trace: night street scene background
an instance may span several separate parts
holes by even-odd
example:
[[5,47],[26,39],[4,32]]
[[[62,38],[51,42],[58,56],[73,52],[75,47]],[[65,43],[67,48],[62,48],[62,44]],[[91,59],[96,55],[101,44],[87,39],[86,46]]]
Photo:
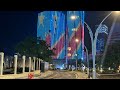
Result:
[[[120,79],[120,29],[119,31],[120,25],[120,11],[0,11],[0,68],[0,75],[4,75],[4,77],[0,77],[6,79],[7,75],[11,74],[11,78],[14,79],[32,79],[30,78],[37,79]],[[15,73],[15,78],[12,77]],[[79,76],[76,77],[74,73]],[[19,77],[20,74],[23,78]],[[40,75],[40,74],[41,72],[44,72]],[[44,75],[47,77],[42,77]]]

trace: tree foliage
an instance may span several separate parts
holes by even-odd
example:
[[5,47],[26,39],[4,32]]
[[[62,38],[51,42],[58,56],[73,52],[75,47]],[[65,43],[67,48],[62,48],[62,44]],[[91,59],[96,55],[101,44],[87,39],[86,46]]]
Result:
[[15,51],[21,55],[24,55],[33,57],[34,56],[42,59],[49,62],[50,61],[52,60],[52,57],[54,54],[52,50],[49,49],[51,48],[47,45],[46,41],[38,39],[40,40],[35,39],[37,38],[31,37],[27,37],[27,38],[17,44],[15,48]]
[[108,46],[108,48],[107,52],[104,63],[104,67],[108,68],[109,67],[113,68],[117,70],[120,64],[120,42],[118,42],[116,43]]

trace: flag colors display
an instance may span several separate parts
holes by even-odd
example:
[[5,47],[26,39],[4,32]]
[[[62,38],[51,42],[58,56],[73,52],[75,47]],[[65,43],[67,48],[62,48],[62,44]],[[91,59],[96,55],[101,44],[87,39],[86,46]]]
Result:
[[[38,13],[37,34],[37,37],[39,37],[44,40],[46,40],[47,44],[51,47],[50,48],[54,50],[55,56],[53,56],[53,59],[65,59],[66,56],[68,59],[72,59],[76,58],[76,53],[78,59],[82,59],[84,54],[83,51],[84,53],[84,11],[66,11],[67,13],[65,14],[61,11],[44,11],[40,13]],[[74,15],[76,16],[75,20],[73,20],[72,21],[71,16]],[[76,39],[78,39],[77,43],[76,40]],[[66,51],[67,49],[67,53]]]

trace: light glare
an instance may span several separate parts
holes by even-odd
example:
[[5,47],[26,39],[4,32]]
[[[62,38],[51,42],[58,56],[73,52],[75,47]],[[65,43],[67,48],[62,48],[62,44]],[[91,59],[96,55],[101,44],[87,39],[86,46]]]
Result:
[[72,20],[75,20],[76,18],[75,14],[74,16],[73,14],[71,17]]
[[74,40],[77,42],[80,40],[76,39]]

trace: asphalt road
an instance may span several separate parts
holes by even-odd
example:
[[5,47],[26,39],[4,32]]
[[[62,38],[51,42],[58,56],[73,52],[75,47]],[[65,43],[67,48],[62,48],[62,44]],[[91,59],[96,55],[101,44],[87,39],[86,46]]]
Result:
[[61,70],[57,70],[53,72],[53,74],[44,78],[39,78],[42,79],[76,79],[76,77],[75,73],[74,73],[71,71],[65,71]]

